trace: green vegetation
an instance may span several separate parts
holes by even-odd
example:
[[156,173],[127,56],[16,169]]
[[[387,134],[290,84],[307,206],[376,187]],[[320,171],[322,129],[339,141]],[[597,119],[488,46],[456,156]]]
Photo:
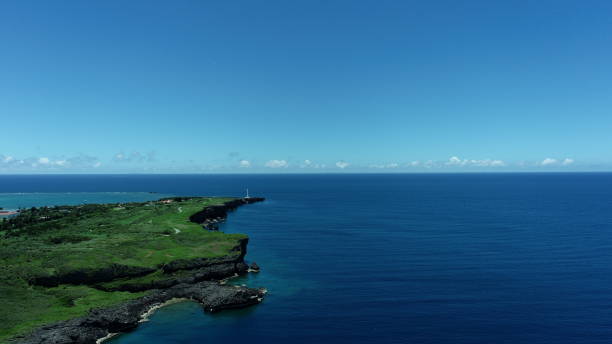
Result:
[[[143,293],[105,292],[88,285],[65,285],[49,288],[31,284],[35,279],[46,276],[55,276],[77,271],[92,271],[111,267],[115,264],[137,267],[159,269],[162,265],[178,259],[227,256],[240,254],[232,250],[245,235],[206,231],[199,225],[189,221],[189,216],[208,206],[221,204],[232,199],[226,198],[192,198],[188,199],[176,199],[170,203],[156,202],[117,204],[102,204],[37,208],[22,210],[20,215],[0,222],[0,342],[48,323],[84,315],[91,308],[108,306],[145,295]],[[168,278],[157,270],[147,275],[133,278],[134,282],[140,282]],[[122,283],[131,280],[124,278],[116,281]],[[105,282],[111,286],[115,281]]]

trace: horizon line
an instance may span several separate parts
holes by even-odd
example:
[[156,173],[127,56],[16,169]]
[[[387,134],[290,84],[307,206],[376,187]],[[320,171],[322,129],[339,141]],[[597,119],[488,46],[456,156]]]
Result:
[[90,173],[86,172],[64,173],[0,173],[0,176],[42,176],[47,175],[51,176],[84,175],[93,175],[97,176],[110,175],[119,175],[123,176],[132,175],[415,175],[438,174],[603,174],[612,173],[612,170],[608,171],[581,171],[576,171],[442,171],[420,172],[394,172],[390,171],[386,172],[305,172],[253,172],[249,173],[245,172],[199,172],[169,173],[161,172],[157,173],[143,172],[136,172],[122,173],[118,172],[104,173]]

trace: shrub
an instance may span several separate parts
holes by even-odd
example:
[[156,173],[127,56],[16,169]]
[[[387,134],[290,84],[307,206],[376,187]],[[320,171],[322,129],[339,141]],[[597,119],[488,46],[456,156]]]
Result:
[[72,234],[64,234],[66,235],[61,235],[52,237],[48,239],[48,242],[53,244],[72,243],[77,243],[85,241],[92,239],[91,238],[84,236]]

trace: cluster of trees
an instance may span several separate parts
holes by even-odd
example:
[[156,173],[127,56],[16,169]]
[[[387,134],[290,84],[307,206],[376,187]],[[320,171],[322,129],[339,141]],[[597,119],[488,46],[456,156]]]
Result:
[[107,207],[103,205],[91,204],[92,205],[72,206],[42,207],[38,208],[34,207],[27,209],[20,209],[18,215],[13,217],[5,218],[0,222],[0,231],[4,231],[6,236],[16,236],[22,234],[31,234],[38,233],[42,231],[57,229],[62,227],[84,216],[105,211]]
[[51,208],[45,207],[38,208],[34,207],[28,209],[20,209],[18,215],[11,217],[2,219],[4,220],[0,224],[0,230],[5,231],[9,234],[21,228],[26,228],[35,224],[37,224],[43,221],[52,220],[58,218],[58,213]]

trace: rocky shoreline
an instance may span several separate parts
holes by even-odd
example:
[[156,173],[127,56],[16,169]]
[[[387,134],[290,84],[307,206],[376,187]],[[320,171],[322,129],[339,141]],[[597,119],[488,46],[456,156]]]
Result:
[[42,327],[27,337],[16,341],[21,344],[68,344],[72,343],[87,344],[96,344],[103,338],[108,338],[111,334],[128,332],[135,329],[142,320],[146,318],[151,309],[154,309],[173,299],[183,299],[192,300],[200,303],[206,312],[215,312],[226,309],[247,307],[261,302],[266,290],[223,284],[218,281],[204,281],[193,284],[180,284],[167,289],[152,291],[149,295],[109,308],[91,310],[87,316],[66,321]]
[[218,224],[226,219],[228,212],[233,210],[242,205],[264,201],[264,198],[252,197],[247,198],[242,198],[227,202],[222,205],[208,207],[190,216],[190,221],[201,224],[204,229],[211,230],[218,230]]
[[[259,267],[254,262],[250,268],[244,261],[248,239],[244,239],[235,247],[235,251],[239,251],[238,255],[212,259],[203,258],[188,260],[177,260],[160,267],[163,274],[168,274],[168,278],[144,283],[130,283],[120,284],[111,288],[103,286],[99,283],[126,276],[136,276],[146,273],[123,266],[118,266],[102,271],[85,271],[75,274],[34,281],[34,285],[53,286],[64,283],[87,284],[104,291],[124,291],[131,292],[150,291],[147,295],[112,307],[101,309],[93,309],[85,316],[41,327],[25,337],[17,338],[11,342],[17,344],[90,344],[100,343],[116,334],[131,331],[157,308],[178,299],[190,300],[200,303],[206,312],[215,312],[226,309],[246,307],[260,303],[263,299],[266,290],[225,284],[226,279],[252,271],[259,271]],[[228,212],[241,205],[262,201],[264,198],[244,198],[231,201],[219,206],[208,207],[190,217],[191,221],[201,224],[206,230],[211,220],[225,219]],[[179,278],[171,274],[182,271]]]

